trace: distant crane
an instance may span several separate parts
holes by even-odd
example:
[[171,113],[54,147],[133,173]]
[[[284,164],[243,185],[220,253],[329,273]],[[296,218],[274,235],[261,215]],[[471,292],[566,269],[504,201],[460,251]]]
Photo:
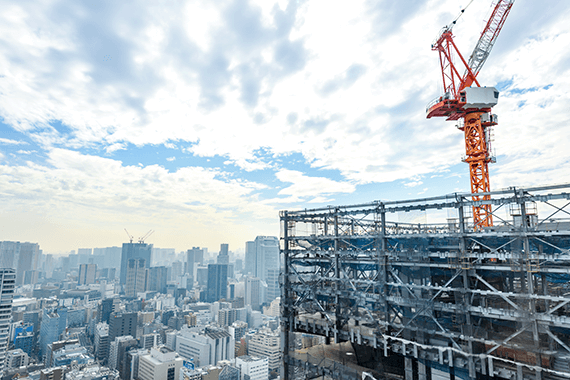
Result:
[[[491,108],[498,103],[499,92],[493,87],[481,87],[477,79],[478,74],[487,59],[496,40],[512,7],[514,0],[498,0],[494,5],[493,10],[470,57],[468,63],[462,56],[453,40],[452,27],[465,10],[449,25],[443,28],[436,40],[432,45],[432,50],[439,52],[439,56],[443,82],[444,94],[433,101],[426,108],[427,118],[436,117],[445,117],[449,120],[458,120],[463,119],[463,124],[457,127],[465,133],[466,156],[464,161],[469,164],[470,173],[471,193],[480,195],[473,195],[473,201],[483,201],[490,200],[490,187],[488,167],[488,163],[496,161],[491,149],[492,133],[491,127],[497,124],[497,116],[491,113]],[[473,207],[473,222],[476,229],[493,226],[491,204],[482,204]],[[458,56],[463,65],[454,63],[454,53]],[[462,65],[465,69],[462,76],[459,71]]]
[[130,241],[130,243],[132,243],[134,238],[132,235],[130,235],[126,229],[125,227],[124,229],[128,236]]
[[[146,239],[151,236],[154,232],[154,230],[149,230],[146,234],[141,237],[138,238],[138,243],[143,244],[145,239]],[[128,236],[131,244],[133,242],[134,236],[132,236],[124,227],[124,229]]]
[[151,236],[154,232],[154,230],[149,230],[144,236],[140,237],[139,236],[138,242],[141,244],[143,244],[145,239],[146,239]]

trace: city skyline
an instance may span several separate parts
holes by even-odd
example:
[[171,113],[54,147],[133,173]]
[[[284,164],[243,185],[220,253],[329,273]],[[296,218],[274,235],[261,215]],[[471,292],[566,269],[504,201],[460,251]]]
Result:
[[[5,240],[38,242],[46,253],[68,252],[81,247],[119,246],[126,241],[124,227],[137,237],[151,229],[156,231],[148,243],[183,250],[196,246],[215,248],[222,242],[237,247],[258,235],[279,236],[279,210],[361,203],[381,199],[405,199],[469,191],[468,166],[460,160],[465,153],[462,133],[450,122],[425,118],[425,105],[440,94],[441,80],[437,53],[429,49],[439,30],[455,18],[468,1],[454,1],[401,3],[360,1],[333,5],[324,1],[229,0],[220,2],[181,2],[157,5],[72,1],[8,3],[0,16],[0,199],[5,207],[0,218],[0,230]],[[499,104],[493,109],[500,121],[493,134],[498,163],[490,165],[491,189],[559,183],[570,177],[569,122],[566,110],[570,107],[568,87],[570,61],[567,50],[570,34],[566,25],[570,9],[564,1],[551,1],[547,7],[529,0],[517,1],[479,77],[482,86],[495,86],[500,92]],[[468,57],[488,16],[490,2],[473,2],[454,27],[455,40],[462,54]]]

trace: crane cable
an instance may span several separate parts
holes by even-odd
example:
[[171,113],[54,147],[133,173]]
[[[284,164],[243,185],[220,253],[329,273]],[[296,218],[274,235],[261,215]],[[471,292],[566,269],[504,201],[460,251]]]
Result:
[[470,6],[473,1],[474,0],[470,0],[470,2],[462,9],[461,10],[459,14],[446,28],[447,30],[451,31],[451,30],[458,20],[463,14],[468,7]]

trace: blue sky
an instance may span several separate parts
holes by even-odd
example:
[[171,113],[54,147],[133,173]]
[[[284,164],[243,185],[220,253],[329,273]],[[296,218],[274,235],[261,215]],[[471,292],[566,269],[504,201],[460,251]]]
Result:
[[[39,242],[45,252],[58,253],[84,247],[119,245],[127,239],[123,227],[136,236],[155,230],[149,241],[159,247],[173,247],[179,250],[202,245],[214,251],[225,241],[235,251],[257,235],[279,235],[278,210],[429,196],[469,190],[468,167],[460,161],[464,153],[463,136],[452,124],[441,119],[425,120],[425,105],[442,91],[437,54],[429,48],[441,27],[452,21],[466,2],[452,0],[400,2],[364,0],[338,4],[320,0],[249,0],[133,2],[49,0],[7,1],[0,16],[0,199],[4,207],[0,219],[1,239]],[[547,6],[530,0],[517,0],[479,79],[483,85],[499,87],[502,96],[494,110],[500,122],[493,132],[497,161],[491,168],[491,188],[567,182],[570,177],[569,128],[570,6],[564,1],[549,1]],[[465,56],[469,56],[490,11],[491,1],[474,1],[454,28],[457,44]]]

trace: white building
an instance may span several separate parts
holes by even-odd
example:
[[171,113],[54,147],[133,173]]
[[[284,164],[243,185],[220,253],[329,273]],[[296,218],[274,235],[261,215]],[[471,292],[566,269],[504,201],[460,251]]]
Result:
[[269,371],[278,371],[281,364],[280,331],[273,331],[265,328],[252,335],[248,336],[247,345],[249,355],[268,358]]
[[28,366],[29,358],[26,352],[21,349],[16,349],[7,352],[6,359],[6,368],[18,368]]
[[176,351],[182,356],[187,359],[193,359],[196,366],[203,367],[209,365],[214,365],[221,360],[230,360],[234,359],[235,353],[235,340],[228,332],[222,329],[211,327],[207,327],[201,331],[199,328],[183,328],[176,338]]
[[0,323],[0,373],[3,371],[6,360],[6,350],[8,346],[9,332],[12,315],[12,302],[16,278],[16,273],[14,269],[3,268],[5,269],[0,269]]
[[141,380],[175,380],[179,378],[180,370],[184,360],[175,352],[164,346],[152,347],[150,350],[150,354],[139,356],[138,377]]
[[252,380],[267,380],[269,374],[268,359],[247,355],[236,358],[236,366],[240,371],[240,380],[244,380],[248,376],[250,376],[246,379]]

